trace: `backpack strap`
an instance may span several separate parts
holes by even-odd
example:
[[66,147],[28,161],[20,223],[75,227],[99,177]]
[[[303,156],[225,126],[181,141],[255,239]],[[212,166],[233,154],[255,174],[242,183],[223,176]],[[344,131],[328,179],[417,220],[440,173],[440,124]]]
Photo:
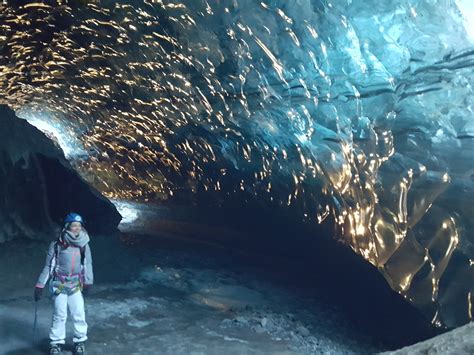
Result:
[[82,247],[80,247],[81,259],[81,265],[84,265],[85,253],[85,249],[87,244]]

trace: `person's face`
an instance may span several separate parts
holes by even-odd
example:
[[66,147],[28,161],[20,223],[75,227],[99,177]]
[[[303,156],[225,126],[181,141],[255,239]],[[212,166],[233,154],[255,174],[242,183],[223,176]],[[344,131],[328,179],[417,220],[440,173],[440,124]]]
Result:
[[81,223],[79,222],[71,222],[69,228],[70,231],[75,235],[76,235],[81,231],[82,227]]

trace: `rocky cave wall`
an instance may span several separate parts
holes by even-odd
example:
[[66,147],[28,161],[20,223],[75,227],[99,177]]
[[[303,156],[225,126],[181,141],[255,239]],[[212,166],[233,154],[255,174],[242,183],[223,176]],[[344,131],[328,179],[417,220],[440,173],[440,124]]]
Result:
[[100,233],[110,231],[116,228],[121,218],[114,205],[78,175],[65,158],[61,148],[42,132],[31,125],[25,120],[16,117],[13,111],[4,105],[0,105],[0,243],[16,238],[53,239],[57,229],[65,215],[70,211],[75,211],[83,215],[86,221],[90,223],[90,233]]

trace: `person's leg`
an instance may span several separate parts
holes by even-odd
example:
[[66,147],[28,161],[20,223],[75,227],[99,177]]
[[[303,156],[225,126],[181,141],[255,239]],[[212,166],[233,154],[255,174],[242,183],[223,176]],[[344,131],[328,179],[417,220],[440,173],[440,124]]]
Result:
[[49,335],[51,345],[56,344],[65,344],[66,331],[67,309],[67,294],[61,294],[53,296],[54,310],[53,309],[52,323]]
[[85,314],[84,301],[83,296],[81,291],[78,291],[68,297],[68,304],[70,313],[74,323],[74,332],[73,343],[84,342],[87,338],[87,330],[88,326],[85,319]]

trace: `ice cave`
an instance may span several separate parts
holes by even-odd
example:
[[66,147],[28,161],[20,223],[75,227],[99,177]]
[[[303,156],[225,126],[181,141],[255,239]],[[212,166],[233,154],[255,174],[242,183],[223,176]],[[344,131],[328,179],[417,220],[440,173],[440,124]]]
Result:
[[[130,354],[210,355],[233,354],[474,354],[474,42],[474,0],[1,0],[0,11],[0,354]],[[81,292],[52,287],[55,276],[49,268],[48,287],[37,278],[53,259],[56,266],[72,265],[67,281],[74,277]],[[74,245],[83,235],[88,235],[87,244]]]

